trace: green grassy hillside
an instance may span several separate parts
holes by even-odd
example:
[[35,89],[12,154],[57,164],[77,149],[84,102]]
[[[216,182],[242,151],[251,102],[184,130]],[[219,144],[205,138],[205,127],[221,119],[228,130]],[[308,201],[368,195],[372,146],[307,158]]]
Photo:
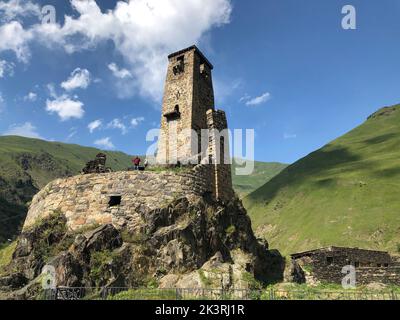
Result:
[[248,196],[244,201],[259,235],[265,236],[272,246],[286,254],[328,245],[351,246],[375,249],[386,249],[392,252],[398,252],[400,243],[400,105],[383,108],[369,118],[365,123],[319,150],[288,167],[269,182]]
[[[85,163],[93,159],[100,150],[92,148],[83,147],[75,145],[52,142],[13,136],[0,137],[0,243],[15,235],[26,213],[26,203],[30,201],[35,193],[49,182],[54,179],[78,174],[80,170],[84,167]],[[126,169],[131,164],[129,155],[118,152],[106,152],[108,156],[107,165],[116,170]]]
[[233,184],[236,191],[240,197],[243,197],[258,189],[259,188],[283,170],[287,165],[286,164],[278,163],[254,162],[254,172],[250,175],[241,176],[235,175],[235,170],[237,167],[236,163],[234,163],[232,168],[233,180]]

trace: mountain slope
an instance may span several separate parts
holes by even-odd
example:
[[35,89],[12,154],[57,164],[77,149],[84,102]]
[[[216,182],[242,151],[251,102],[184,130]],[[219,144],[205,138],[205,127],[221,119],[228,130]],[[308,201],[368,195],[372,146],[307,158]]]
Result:
[[400,197],[398,193],[400,183],[400,105],[383,108],[370,117],[365,123],[319,150],[309,155],[287,168],[262,187],[248,196],[244,202],[260,235],[266,236],[272,246],[286,254],[328,245],[355,246],[374,249],[386,249],[394,252],[398,251],[400,244]]
[[[52,180],[58,178],[78,174],[80,170],[84,167],[85,163],[93,159],[100,150],[94,148],[90,148],[55,142],[50,142],[34,139],[12,136],[0,137],[0,243],[15,235],[19,226],[24,218],[26,213],[26,203],[30,201],[35,193]],[[120,152],[107,152],[108,157],[107,164],[115,170],[119,170],[126,169],[130,164],[130,157]]]
[[240,197],[243,197],[258,189],[288,166],[286,164],[278,163],[259,162],[255,161],[254,164],[254,170],[252,174],[243,176],[235,175],[235,169],[239,166],[234,162],[232,169],[233,180],[233,184],[236,191]]

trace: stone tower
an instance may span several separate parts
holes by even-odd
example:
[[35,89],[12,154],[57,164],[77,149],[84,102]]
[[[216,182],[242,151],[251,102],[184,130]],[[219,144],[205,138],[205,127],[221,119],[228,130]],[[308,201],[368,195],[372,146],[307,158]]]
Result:
[[227,161],[229,154],[229,140],[225,137],[220,137],[218,133],[228,128],[225,112],[215,110],[214,95],[212,76],[213,65],[209,61],[196,46],[192,46],[169,55],[169,62],[164,93],[161,123],[161,131],[159,139],[157,158],[157,163],[161,165],[174,165],[178,163],[182,165],[199,164],[207,165],[214,192],[214,197],[218,199],[227,199],[233,197],[234,193],[232,188],[231,167]]
[[[207,118],[206,113],[209,109],[214,110],[214,95],[211,70],[212,72],[213,66],[199,50],[196,45],[169,55],[169,63],[166,80],[162,111],[161,127],[161,131],[157,157],[158,164],[176,164],[178,161],[185,164],[192,159],[198,161],[197,157],[201,149],[201,129],[207,129]],[[193,133],[199,133],[195,136]],[[190,130],[194,130],[191,134]]]

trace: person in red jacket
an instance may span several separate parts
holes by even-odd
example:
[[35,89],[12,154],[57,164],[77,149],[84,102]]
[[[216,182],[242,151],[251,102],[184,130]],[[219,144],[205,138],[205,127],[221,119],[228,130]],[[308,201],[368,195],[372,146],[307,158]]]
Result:
[[132,162],[134,166],[134,170],[139,170],[140,165],[141,161],[141,160],[137,155],[133,160],[132,158]]

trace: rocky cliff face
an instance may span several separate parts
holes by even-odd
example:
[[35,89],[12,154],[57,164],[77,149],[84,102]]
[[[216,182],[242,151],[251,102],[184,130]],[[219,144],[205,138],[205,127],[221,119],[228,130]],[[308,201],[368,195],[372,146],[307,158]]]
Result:
[[227,204],[221,204],[205,197],[190,198],[183,196],[172,201],[164,206],[141,213],[141,228],[130,228],[130,224],[118,226],[107,224],[91,230],[73,231],[67,227],[67,219],[63,213],[55,213],[37,222],[21,234],[12,262],[7,268],[7,274],[0,279],[0,287],[12,298],[32,298],[38,295],[41,289],[40,276],[44,265],[52,265],[56,271],[56,282],[58,286],[87,287],[145,287],[150,285],[165,288],[183,287],[188,288],[244,288],[255,285],[256,280],[265,283],[280,280],[282,272],[282,260],[279,254],[269,251],[266,243],[256,239],[253,233],[250,220],[240,201],[236,199]]

